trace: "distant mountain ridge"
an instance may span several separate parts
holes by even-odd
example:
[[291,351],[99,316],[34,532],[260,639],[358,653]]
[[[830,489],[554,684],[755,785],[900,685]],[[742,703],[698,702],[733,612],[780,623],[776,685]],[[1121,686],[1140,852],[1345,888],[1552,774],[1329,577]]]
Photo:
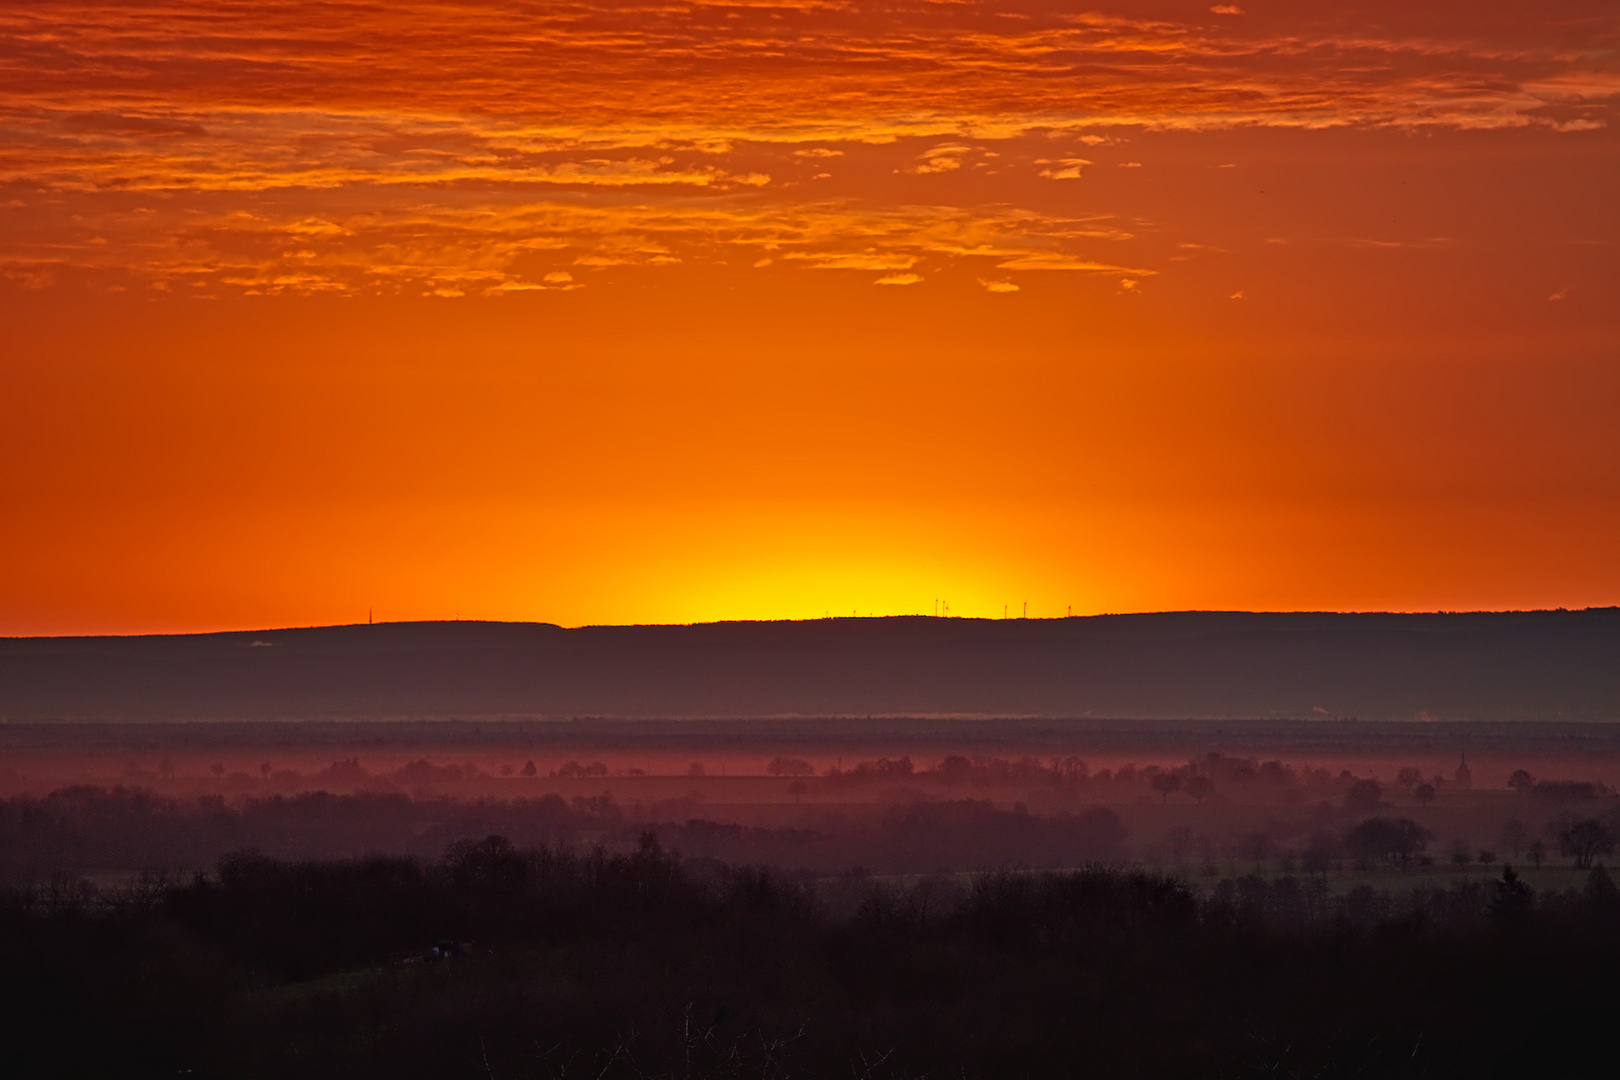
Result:
[[1194,612],[1003,620],[914,617],[568,628],[536,623],[426,622],[163,636],[0,639],[0,717],[12,720],[153,720],[516,716],[661,718],[865,715],[978,715],[1140,718],[1342,717],[1457,720],[1620,720],[1620,607],[1571,611],[1446,614],[1225,613]]

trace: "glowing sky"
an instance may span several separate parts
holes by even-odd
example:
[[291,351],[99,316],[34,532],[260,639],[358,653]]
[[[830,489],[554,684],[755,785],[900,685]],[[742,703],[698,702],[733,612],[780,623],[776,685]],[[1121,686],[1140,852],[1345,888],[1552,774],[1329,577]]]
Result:
[[1620,84],[1620,23],[1612,3],[819,3],[0,2],[0,634],[172,630],[461,616],[583,623],[930,612],[941,598],[960,616],[1191,608],[1459,609],[1620,603],[1620,162],[1613,125]]

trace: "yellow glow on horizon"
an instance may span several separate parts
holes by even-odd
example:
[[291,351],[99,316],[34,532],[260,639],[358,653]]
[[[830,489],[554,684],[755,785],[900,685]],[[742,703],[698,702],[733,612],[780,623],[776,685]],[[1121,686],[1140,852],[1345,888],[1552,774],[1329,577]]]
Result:
[[687,519],[685,533],[667,549],[666,559],[640,560],[651,565],[644,572],[651,608],[673,621],[761,620],[944,614],[999,618],[1007,603],[1017,612],[1016,583],[1030,575],[1017,569],[1025,556],[1007,538],[970,532],[940,512],[919,508],[908,514],[879,509],[867,514],[822,507],[718,517],[718,525],[696,518]]
[[261,3],[64,0],[5,10],[0,179],[0,634],[212,629],[462,617],[586,624],[929,613],[993,618],[1192,608],[1396,610],[1609,605],[1620,599],[1620,315],[1619,68],[1610,13],[1588,4],[1536,12],[1394,3],[1293,5],[1235,18],[1128,3],[1107,15],[1025,4],[1013,20],[985,5],[701,4]]

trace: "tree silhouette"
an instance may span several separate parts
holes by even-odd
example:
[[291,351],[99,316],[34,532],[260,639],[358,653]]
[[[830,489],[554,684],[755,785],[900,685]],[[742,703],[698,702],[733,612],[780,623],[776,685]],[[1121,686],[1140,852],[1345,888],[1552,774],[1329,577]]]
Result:
[[1534,893],[1519,877],[1510,864],[1504,864],[1504,870],[1492,893],[1488,910],[1492,917],[1505,923],[1522,923],[1528,920],[1533,911]]
[[1614,836],[1599,820],[1587,819],[1575,823],[1559,835],[1560,853],[1573,857],[1576,869],[1590,869],[1597,856],[1611,853],[1614,849]]
[[1369,861],[1404,864],[1424,848],[1430,834],[1410,819],[1370,818],[1354,828],[1344,837],[1344,847],[1351,856]]
[[1182,783],[1180,775],[1175,773],[1163,772],[1153,775],[1151,785],[1154,790],[1161,794],[1162,802],[1167,803],[1169,794],[1181,789]]
[[1215,785],[1209,777],[1200,774],[1190,778],[1186,785],[1186,792],[1200,804],[1214,793]]
[[1508,777],[1506,786],[1512,789],[1521,796],[1528,794],[1535,784],[1535,779],[1529,771],[1521,768],[1513,771]]
[[1413,792],[1414,801],[1421,805],[1426,806],[1433,803],[1437,794],[1435,786],[1430,783],[1424,783],[1417,786]]
[[1345,805],[1347,809],[1363,812],[1373,811],[1381,807],[1382,787],[1376,780],[1364,779],[1354,782],[1345,794]]
[[1611,913],[1620,906],[1620,890],[1602,864],[1598,863],[1594,865],[1590,871],[1582,894],[1587,903],[1602,912]]

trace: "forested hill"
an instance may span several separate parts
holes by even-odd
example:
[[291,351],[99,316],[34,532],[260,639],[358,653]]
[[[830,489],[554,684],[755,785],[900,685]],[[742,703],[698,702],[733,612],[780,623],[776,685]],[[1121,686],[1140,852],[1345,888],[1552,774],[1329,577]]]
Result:
[[463,622],[405,623],[172,636],[0,639],[0,717],[13,720],[460,716],[736,717],[786,715],[955,714],[1130,718],[1357,717],[1364,719],[1620,719],[1620,608],[1577,611],[1415,615],[1357,614],[1166,613],[1041,620],[983,620],[916,617],[690,625],[564,628],[547,624]]

